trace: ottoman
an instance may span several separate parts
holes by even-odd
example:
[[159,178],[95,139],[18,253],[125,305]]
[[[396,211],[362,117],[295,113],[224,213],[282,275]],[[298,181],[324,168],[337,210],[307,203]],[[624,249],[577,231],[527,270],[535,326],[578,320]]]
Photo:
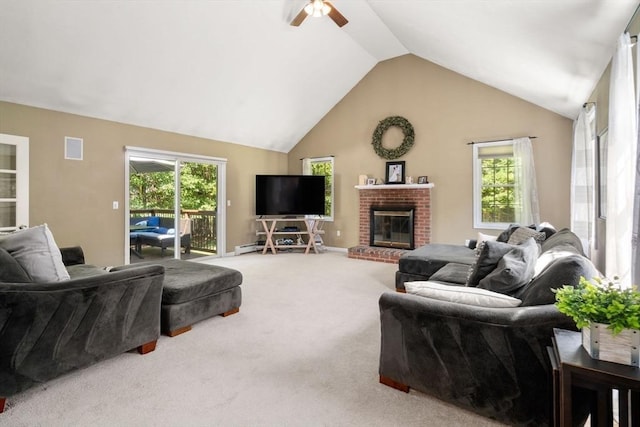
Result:
[[161,307],[161,332],[172,337],[190,330],[193,323],[218,315],[227,316],[238,312],[241,304],[241,292],[242,274],[238,271],[230,268],[174,259],[157,262],[152,261],[134,264],[159,264],[165,267],[165,271]]

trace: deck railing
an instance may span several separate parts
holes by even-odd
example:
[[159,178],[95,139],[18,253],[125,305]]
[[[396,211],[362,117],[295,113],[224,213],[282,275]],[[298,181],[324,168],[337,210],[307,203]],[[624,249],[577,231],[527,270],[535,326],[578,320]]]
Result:
[[[217,253],[217,229],[216,212],[209,210],[181,210],[181,215],[190,218],[191,226],[191,249]],[[130,217],[156,216],[161,217],[174,219],[175,215],[174,211],[170,209],[152,209],[134,209],[130,210]]]

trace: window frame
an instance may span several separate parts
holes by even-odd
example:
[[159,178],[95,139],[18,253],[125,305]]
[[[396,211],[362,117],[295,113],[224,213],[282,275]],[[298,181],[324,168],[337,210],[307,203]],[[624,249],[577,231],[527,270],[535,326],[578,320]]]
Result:
[[[503,146],[508,145],[513,147],[513,139],[503,140],[473,144],[473,229],[504,229],[513,223],[507,222],[484,222],[482,219],[482,171],[481,162],[482,160],[479,156],[480,149],[484,147]],[[515,188],[516,184],[514,182],[514,192]]]
[[[331,194],[331,208],[330,215],[326,215],[321,218],[325,221],[331,222],[334,220],[335,208],[335,165],[334,156],[326,156],[322,157],[311,157],[307,159],[310,163],[310,169],[312,172],[312,163],[324,163],[328,162],[331,163],[331,184],[330,188]],[[304,165],[304,158],[303,163]]]

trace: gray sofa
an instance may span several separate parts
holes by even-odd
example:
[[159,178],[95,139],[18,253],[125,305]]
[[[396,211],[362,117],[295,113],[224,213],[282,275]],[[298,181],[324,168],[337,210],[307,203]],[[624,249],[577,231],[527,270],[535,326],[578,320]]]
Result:
[[29,388],[65,374],[133,349],[143,354],[153,350],[160,333],[160,313],[164,268],[158,265],[150,265],[112,272],[85,265],[82,250],[78,248],[60,249],[70,279],[48,283],[30,282],[18,266],[11,271],[12,258],[9,252],[0,249],[4,281],[0,281],[0,412],[3,411],[6,398]]
[[[511,425],[548,425],[552,423],[552,388],[551,367],[547,354],[554,328],[575,329],[574,321],[558,312],[554,304],[555,296],[551,289],[567,284],[577,284],[581,275],[590,278],[598,274],[591,262],[583,255],[580,240],[568,230],[562,230],[543,241],[539,261],[544,257],[545,265],[525,286],[509,293],[523,302],[519,306],[510,308],[496,308],[445,301],[401,292],[386,292],[381,296],[379,302],[381,325],[381,349],[379,365],[380,382],[404,391],[413,388],[475,412]],[[436,278],[439,282],[463,286],[459,281],[468,276],[472,251],[462,250],[462,258],[456,258],[451,251],[439,252],[431,248],[435,257],[422,264],[424,280]],[[397,285],[400,291],[404,290],[406,282],[420,274],[401,272]],[[407,255],[415,261],[416,252]],[[450,270],[438,275],[447,265]],[[445,282],[449,277],[455,282]]]

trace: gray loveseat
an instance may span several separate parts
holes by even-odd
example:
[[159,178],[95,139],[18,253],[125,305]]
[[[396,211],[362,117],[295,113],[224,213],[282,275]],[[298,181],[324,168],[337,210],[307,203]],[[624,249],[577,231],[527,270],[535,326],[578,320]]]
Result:
[[[577,284],[581,275],[590,278],[599,273],[583,254],[579,239],[568,230],[562,230],[543,241],[540,259],[545,258],[542,269],[526,285],[511,294],[523,301],[519,306],[510,308],[496,308],[439,300],[411,294],[387,292],[380,297],[379,304],[381,324],[381,349],[379,365],[380,382],[404,391],[413,388],[488,417],[513,425],[547,425],[552,423],[552,390],[551,367],[547,354],[554,328],[575,329],[573,321],[559,312],[553,303],[555,298],[551,289],[567,284]],[[447,277],[459,281],[469,273],[468,259],[451,257],[448,263],[441,258],[452,255],[450,250],[423,264],[425,280],[439,277],[442,284]],[[402,291],[411,277],[401,274],[397,285]],[[452,263],[449,269],[440,275],[435,274]],[[450,284],[464,286],[460,283],[450,282]]]
[[2,276],[0,283],[0,412],[4,411],[5,398],[69,372],[134,349],[143,354],[154,350],[160,331],[160,313],[164,268],[158,265],[150,265],[113,272],[95,273],[95,267],[84,265],[84,257],[80,248],[60,249],[70,279],[45,283],[32,281],[7,250],[0,249],[0,265]]

